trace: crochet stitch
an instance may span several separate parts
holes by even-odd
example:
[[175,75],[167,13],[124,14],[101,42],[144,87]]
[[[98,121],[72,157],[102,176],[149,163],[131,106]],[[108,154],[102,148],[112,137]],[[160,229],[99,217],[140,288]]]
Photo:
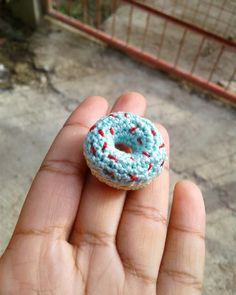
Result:
[[[148,183],[161,172],[164,163],[167,159],[165,145],[161,135],[154,124],[146,118],[142,118],[132,113],[119,112],[115,112],[102,118],[91,127],[84,142],[84,154],[88,165],[93,173],[100,180],[113,187],[125,189],[136,189],[141,187]],[[131,153],[124,152],[118,148],[118,144],[123,144],[131,149]]]

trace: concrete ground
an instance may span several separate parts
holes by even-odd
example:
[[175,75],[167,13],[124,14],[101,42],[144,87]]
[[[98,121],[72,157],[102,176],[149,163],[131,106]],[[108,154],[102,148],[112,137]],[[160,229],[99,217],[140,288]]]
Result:
[[4,64],[8,82],[0,90],[0,188],[0,250],[2,254],[10,237],[29,186],[51,142],[69,114],[85,96],[94,94],[105,96],[111,104],[122,92],[129,90],[139,91],[146,97],[148,102],[147,117],[154,121],[160,121],[169,131],[171,142],[171,191],[176,180],[186,178],[191,179],[197,183],[203,191],[207,213],[207,228],[206,241],[207,245],[204,295],[235,295],[236,269],[236,200],[235,196],[236,186],[236,156],[235,152],[236,144],[235,130],[236,124],[235,110],[192,90],[183,83],[174,81],[164,74],[139,63],[120,53],[103,45],[89,41],[82,36],[65,30],[55,25],[45,24],[24,43],[3,41],[0,50],[0,64]]

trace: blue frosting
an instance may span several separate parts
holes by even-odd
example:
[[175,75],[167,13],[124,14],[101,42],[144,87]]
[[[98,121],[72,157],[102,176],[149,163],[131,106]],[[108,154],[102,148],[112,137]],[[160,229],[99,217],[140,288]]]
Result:
[[[152,122],[146,118],[142,118],[132,113],[116,112],[102,118],[90,129],[84,142],[84,153],[90,167],[98,173],[102,178],[119,186],[139,186],[148,182],[154,177],[160,173],[164,163],[167,159],[166,151],[163,139],[160,133]],[[115,146],[122,143],[129,147],[133,151],[130,153],[126,153]]]

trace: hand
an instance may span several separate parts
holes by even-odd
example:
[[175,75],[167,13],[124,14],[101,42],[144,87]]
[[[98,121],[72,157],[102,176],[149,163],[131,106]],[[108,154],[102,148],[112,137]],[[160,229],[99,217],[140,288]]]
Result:
[[[83,141],[89,128],[102,116],[108,112],[108,105],[104,98],[95,96],[86,98],[71,115],[57,136],[45,158],[35,178],[28,194],[11,240],[0,261],[0,295],[52,295],[80,295],[84,294],[95,295],[134,295],[193,295],[201,293],[204,259],[204,249],[205,213],[202,195],[197,186],[188,181],[181,181],[175,187],[169,224],[167,224],[169,187],[168,162],[162,172],[151,184],[140,190],[127,192],[111,188],[95,179],[88,171],[82,152]],[[114,104],[111,111],[130,111],[142,116],[145,111],[145,100],[139,93],[125,93]],[[164,128],[157,123],[157,126],[162,133],[167,149],[169,145],[168,136]]]

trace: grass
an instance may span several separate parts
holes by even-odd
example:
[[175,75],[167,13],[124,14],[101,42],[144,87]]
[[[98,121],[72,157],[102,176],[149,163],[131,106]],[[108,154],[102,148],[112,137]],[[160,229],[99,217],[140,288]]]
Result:
[[105,21],[112,13],[112,1],[108,0],[100,0],[100,4],[98,7],[98,1],[94,0],[78,1],[54,0],[53,3],[53,7],[57,10],[66,15],[70,16],[74,18],[82,21],[88,24],[96,27],[101,23]]

